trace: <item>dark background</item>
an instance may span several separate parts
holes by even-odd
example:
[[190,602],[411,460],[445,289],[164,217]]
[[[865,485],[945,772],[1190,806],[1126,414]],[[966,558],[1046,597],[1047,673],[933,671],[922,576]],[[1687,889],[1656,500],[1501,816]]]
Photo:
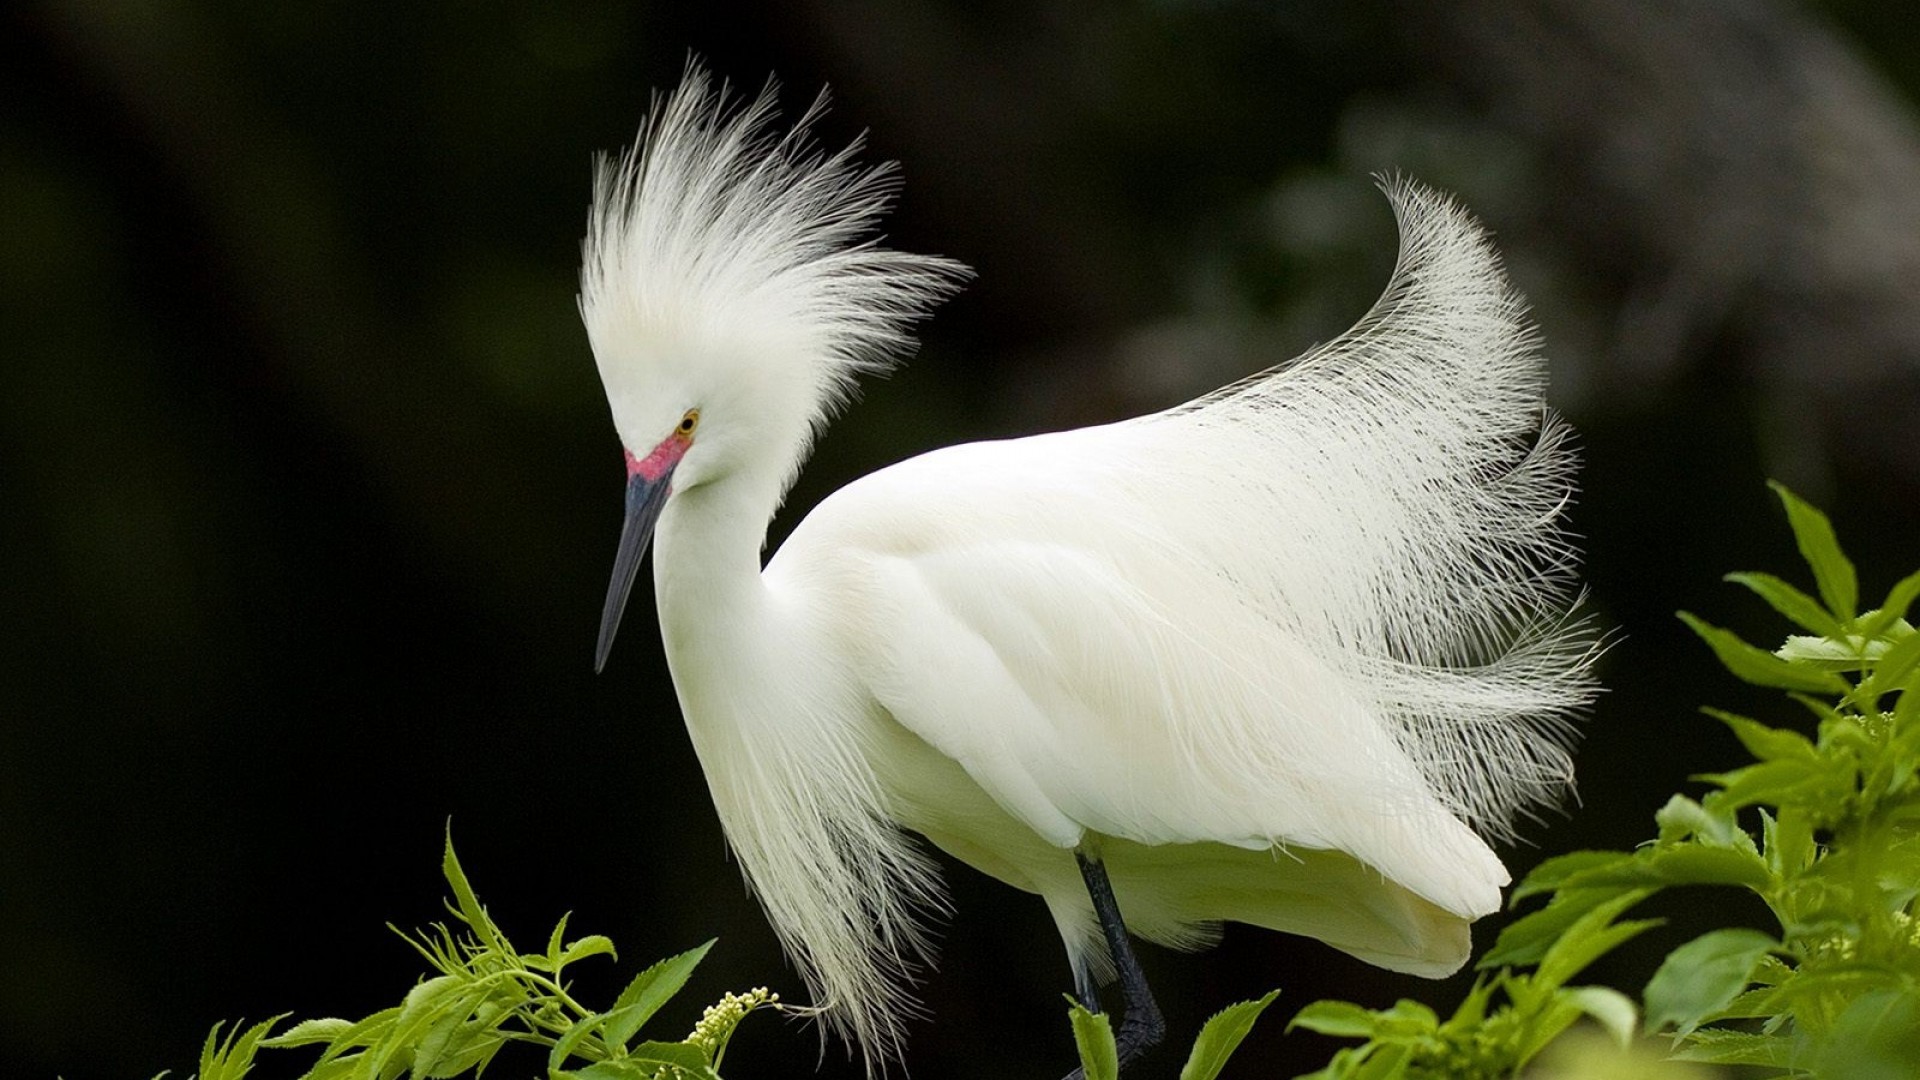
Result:
[[[980,277],[926,326],[921,353],[847,415],[826,439],[774,531],[849,477],[942,442],[1083,424],[1168,405],[1332,335],[1362,312],[1392,265],[1393,226],[1368,174],[1395,169],[1456,192],[1494,229],[1546,332],[1558,403],[1581,429],[1586,462],[1578,507],[1595,610],[1620,632],[1581,756],[1580,801],[1532,828],[1509,862],[1522,871],[1549,852],[1645,839],[1656,805],[1738,748],[1693,708],[1705,700],[1789,721],[1796,711],[1728,681],[1670,615],[1683,606],[1768,641],[1781,629],[1757,601],[1716,580],[1732,568],[1803,574],[1762,478],[1775,475],[1832,510],[1871,599],[1920,562],[1920,132],[1920,28],[1899,5],[1547,0],[1451,4],[1164,2],[400,3],[125,2],[11,4],[0,17],[0,1017],[0,1076],[88,1080],[188,1073],[208,1026],[241,1015],[361,1015],[400,999],[417,958],[384,928],[440,918],[439,846],[447,818],[482,896],[531,949],[563,911],[624,948],[581,986],[603,1001],[640,965],[718,934],[721,944],[662,1026],[671,1037],[723,990],[762,984],[803,996],[727,857],[652,632],[645,575],[607,675],[591,675],[591,646],[620,517],[621,458],[572,300],[592,152],[620,147],[693,51],[748,90],[777,72],[789,115],[831,82],[830,145],[869,130],[871,157],[900,159],[908,182],[891,242],[968,261]],[[1054,1077],[1070,1062],[1063,958],[1039,901],[952,867],[956,908],[907,1063],[914,1077]],[[1206,955],[1145,955],[1180,1042],[1224,1003],[1286,988],[1236,1075],[1287,1076],[1322,1064],[1333,1043],[1279,1028],[1312,998],[1455,1000],[1462,987],[1388,976],[1311,943],[1237,929]],[[812,1031],[761,1017],[735,1043],[730,1078],[808,1075],[817,1055]],[[1669,899],[1676,922],[1594,973],[1634,991],[1709,895]],[[832,1046],[821,1075],[859,1075]]]

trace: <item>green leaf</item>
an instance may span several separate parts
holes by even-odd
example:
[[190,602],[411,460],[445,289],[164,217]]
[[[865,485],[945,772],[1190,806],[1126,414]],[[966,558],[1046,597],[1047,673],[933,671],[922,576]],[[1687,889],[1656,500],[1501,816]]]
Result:
[[1534,978],[1537,984],[1546,989],[1560,987],[1599,957],[1648,929],[1660,924],[1660,920],[1642,920],[1614,923],[1615,918],[1645,898],[1639,891],[1619,895],[1595,906],[1575,920],[1545,952],[1538,964]]
[[1443,1029],[1455,1031],[1467,1031],[1478,1026],[1485,1020],[1487,1007],[1493,996],[1496,985],[1503,980],[1489,978],[1484,974],[1476,976],[1474,984],[1455,1011],[1443,1025]]
[[1703,774],[1695,778],[1722,785],[1722,802],[1731,809],[1758,804],[1768,804],[1782,807],[1794,805],[1836,805],[1838,798],[1853,788],[1853,771],[1847,762],[1829,754],[1809,759],[1789,759],[1764,762],[1722,774]]
[[562,945],[565,931],[571,916],[571,911],[562,915],[550,935],[544,957],[539,963],[535,963],[533,957],[522,957],[523,961],[532,969],[555,973],[564,963],[562,956]]
[[1117,1050],[1109,1019],[1105,1014],[1093,1013],[1069,997],[1072,1030],[1086,1080],[1119,1080],[1119,1070]]
[[1737,677],[1752,684],[1774,688],[1840,694],[1846,693],[1850,686],[1838,675],[1815,667],[1790,663],[1769,652],[1748,644],[1730,631],[1713,626],[1682,610],[1677,616],[1709,645],[1725,667]]
[[1916,599],[1920,599],[1920,571],[1916,571],[1896,584],[1880,608],[1863,616],[1859,624],[1859,633],[1868,638],[1877,637],[1906,617]]
[[355,1049],[373,1047],[381,1041],[402,1012],[401,1006],[394,1006],[380,1011],[352,1024],[350,1028],[339,1034],[322,1054],[316,1068]]
[[1237,1003],[1216,1014],[1204,1025],[1180,1074],[1180,1080],[1216,1080],[1227,1061],[1243,1040],[1259,1017],[1280,992],[1276,989],[1256,1000]]
[[1745,748],[1759,760],[1766,761],[1781,759],[1814,759],[1818,754],[1811,741],[1796,731],[1768,726],[1748,718],[1713,708],[1707,708],[1702,711],[1726,724],[1733,732]]
[[[1653,890],[1635,889],[1630,886],[1597,888],[1581,886],[1561,888],[1550,903],[1543,908],[1519,919],[1503,928],[1494,945],[1475,965],[1481,971],[1506,966],[1520,966],[1538,963],[1549,947],[1563,935],[1567,929],[1597,906],[1625,895],[1633,895],[1636,902],[1652,895]],[[1606,873],[1611,868],[1602,865],[1589,872]]]
[[1672,1060],[1735,1065],[1753,1065],[1790,1068],[1795,1064],[1796,1051],[1791,1039],[1777,1035],[1763,1035],[1704,1027],[1694,1032],[1668,1055]]
[[1869,682],[1862,687],[1864,691],[1876,698],[1897,688],[1920,663],[1920,632],[1907,636],[1888,647],[1875,664],[1873,674]]
[[1881,640],[1869,640],[1854,634],[1835,638],[1795,635],[1788,637],[1783,645],[1774,652],[1775,657],[1790,663],[1836,673],[1862,671],[1878,662],[1888,649],[1888,642]]
[[560,956],[560,965],[569,964],[588,957],[599,955],[617,956],[613,941],[602,935],[589,935],[568,944]]
[[1911,989],[1876,991],[1864,994],[1847,1006],[1815,1053],[1813,1072],[1822,1077],[1866,1078],[1910,1078],[1920,1066],[1920,995]]
[[1757,891],[1763,890],[1773,882],[1764,859],[1753,849],[1749,838],[1748,845],[1736,848],[1703,847],[1689,844],[1655,848],[1649,862],[1653,880],[1665,885],[1713,884],[1742,886]]
[[1381,1046],[1358,1067],[1349,1074],[1350,1080],[1402,1080],[1408,1075],[1415,1052],[1415,1046],[1404,1044]]
[[419,983],[408,993],[392,1023],[386,1027],[379,1042],[366,1052],[366,1067],[369,1077],[387,1077],[408,1069],[414,1063],[417,1049],[432,1029],[450,1013],[461,1009],[464,1016],[471,1007],[467,995],[474,989],[471,981],[455,975],[443,975]]
[[1563,991],[1557,991],[1546,999],[1545,1007],[1533,1013],[1516,1031],[1511,1049],[1516,1064],[1523,1066],[1555,1040],[1582,1015],[1582,1009]]
[[1538,893],[1559,890],[1569,880],[1583,873],[1633,859],[1632,852],[1600,850],[1586,850],[1573,852],[1546,859],[1533,869],[1513,891],[1509,906]]
[[[1752,849],[1751,839],[1739,826],[1731,810],[1717,804],[1710,808],[1688,797],[1676,794],[1654,815],[1659,829],[1658,841],[1668,846],[1690,837],[1708,846],[1727,848]],[[1634,859],[1643,862],[1649,857],[1643,849],[1634,853]]]
[[1597,886],[1662,887],[1677,885],[1741,885],[1759,892],[1772,883],[1772,878],[1764,859],[1755,852],[1740,848],[1708,846],[1696,843],[1677,843],[1642,849],[1641,856],[1630,863],[1595,871],[1574,880],[1579,887]]
[[681,990],[692,973],[718,939],[711,939],[696,948],[654,964],[634,978],[622,992],[606,1016],[603,1035],[611,1046],[623,1046],[669,1000]]
[[1371,1038],[1378,1032],[1379,1022],[1374,1012],[1351,1002],[1332,1000],[1321,1000],[1309,1004],[1297,1012],[1287,1025],[1287,1032],[1299,1028],[1334,1037]]
[[1753,971],[1763,957],[1780,945],[1774,938],[1757,930],[1736,927],[1711,931],[1671,951],[1644,990],[1649,1031],[1659,1031],[1671,1026],[1684,1036],[1729,1005],[1751,983]]
[[[549,1052],[548,1069],[551,1074],[559,1072],[580,1042],[592,1036],[607,1021],[607,1014],[593,1014],[575,1021],[573,1025],[555,1041]],[[619,1044],[624,1047],[624,1040]]]
[[1764,853],[1771,874],[1781,879],[1796,876],[1812,864],[1817,853],[1812,819],[1803,807],[1783,807],[1777,819],[1762,810]]
[[1818,590],[1829,611],[1843,622],[1852,620],[1856,614],[1858,587],[1855,569],[1841,550],[1829,519],[1823,512],[1807,503],[1777,481],[1769,481],[1769,485],[1781,499],[1801,553],[1814,574]]
[[490,920],[465,875],[455,853],[451,837],[451,820],[447,825],[442,868],[443,875],[454,893],[459,915],[471,928],[483,946],[495,952],[510,955],[514,952],[506,938]]
[[350,1021],[334,1018],[321,1018],[302,1021],[279,1035],[260,1040],[259,1045],[276,1049],[323,1043],[330,1043],[340,1036],[354,1029],[355,1025]]
[[1563,995],[1586,1015],[1601,1025],[1623,1049],[1631,1044],[1635,1034],[1639,1013],[1633,1001],[1624,994],[1609,987],[1599,986],[1583,986],[1562,990]]
[[217,1024],[210,1031],[201,1053],[198,1080],[242,1080],[251,1069],[258,1045],[271,1029],[288,1014],[282,1014],[242,1030],[240,1020],[234,1024],[223,1041],[220,1037],[221,1025]]
[[1841,637],[1844,633],[1842,624],[1815,599],[1776,576],[1763,573],[1741,572],[1726,575],[1723,580],[1744,586],[1758,595],[1778,612],[1798,625],[1822,637]]

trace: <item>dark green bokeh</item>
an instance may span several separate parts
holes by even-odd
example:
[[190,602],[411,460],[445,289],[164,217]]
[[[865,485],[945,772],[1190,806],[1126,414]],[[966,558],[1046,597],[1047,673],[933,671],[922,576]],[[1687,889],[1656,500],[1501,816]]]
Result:
[[[693,50],[749,90],[777,71],[790,114],[830,81],[838,104],[819,130],[834,145],[868,129],[873,157],[902,159],[908,187],[890,241],[967,260],[980,278],[926,327],[922,352],[835,426],[774,530],[851,476],[933,445],[1111,418],[1166,404],[1331,334],[1359,314],[1391,265],[1391,222],[1366,173],[1394,167],[1459,192],[1493,227],[1538,311],[1587,460],[1575,525],[1586,537],[1595,609],[1621,630],[1581,758],[1581,802],[1532,828],[1512,864],[1582,845],[1633,845],[1664,795],[1732,753],[1732,741],[1692,707],[1752,704],[1670,616],[1684,605],[1761,641],[1777,631],[1757,602],[1716,582],[1726,569],[1797,567],[1763,477],[1777,473],[1829,508],[1871,594],[1920,563],[1910,403],[1920,360],[1889,331],[1882,372],[1857,410],[1796,394],[1795,368],[1767,349],[1784,299],[1769,281],[1720,299],[1651,374],[1608,348],[1662,253],[1662,207],[1621,188],[1554,116],[1543,82],[1477,83],[1468,32],[1547,33],[1526,19],[1433,29],[1394,3],[884,4],[94,4],[11,7],[0,19],[0,570],[0,1075],[87,1080],[189,1070],[206,1028],[221,1018],[365,1013],[398,998],[417,967],[383,925],[438,918],[440,829],[450,815],[467,868],[505,926],[535,936],[571,907],[575,929],[612,935],[632,966],[721,937],[670,1028],[697,1017],[697,999],[760,983],[803,996],[725,852],[649,624],[645,583],[605,677],[591,676],[591,643],[620,516],[620,457],[572,300],[591,153],[620,147]],[[908,1063],[915,1077],[1058,1075],[1071,1059],[1064,962],[1040,903],[959,868],[948,875],[957,906]],[[1179,1040],[1224,1003],[1286,988],[1240,1071],[1282,1076],[1319,1065],[1331,1043],[1278,1035],[1279,1020],[1319,995],[1366,1001],[1459,992],[1379,973],[1311,944],[1235,929],[1214,953],[1146,956]],[[1886,78],[1895,149],[1913,148],[1914,41],[1874,4],[1756,8],[1742,17],[1699,3],[1768,42],[1816,40]],[[737,1080],[811,1072],[813,1034],[756,1018],[728,1056]],[[1752,211],[1754,229],[1822,193],[1792,190]],[[1653,969],[1646,951],[1617,961],[1627,989]],[[859,1075],[833,1046],[821,1073]]]

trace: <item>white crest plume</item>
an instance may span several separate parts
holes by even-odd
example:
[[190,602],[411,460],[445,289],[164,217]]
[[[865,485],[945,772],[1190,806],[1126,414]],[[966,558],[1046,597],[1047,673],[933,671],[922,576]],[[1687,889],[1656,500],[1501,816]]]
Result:
[[[855,161],[862,139],[831,155],[821,150],[807,129],[827,107],[825,89],[793,127],[782,134],[772,127],[777,101],[772,81],[749,105],[742,106],[691,61],[676,92],[655,105],[629,151],[598,163],[583,257],[579,300],[584,320],[609,389],[622,385],[621,365],[684,361],[689,355],[730,367],[730,378],[776,381],[781,389],[769,397],[806,405],[807,441],[853,391],[858,375],[883,371],[913,342],[905,329],[970,273],[954,260],[889,250],[866,237],[900,187],[894,162],[864,167]],[[783,491],[806,454],[804,441],[781,486]]]

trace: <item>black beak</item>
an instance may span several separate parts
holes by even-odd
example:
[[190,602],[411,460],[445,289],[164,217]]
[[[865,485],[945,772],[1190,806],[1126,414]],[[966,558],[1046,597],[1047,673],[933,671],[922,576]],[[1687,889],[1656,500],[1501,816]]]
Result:
[[627,484],[625,500],[625,518],[618,546],[613,573],[603,610],[596,651],[595,666],[596,674],[604,668],[637,572],[669,493],[672,470],[668,470],[651,480],[638,473],[631,475]]

